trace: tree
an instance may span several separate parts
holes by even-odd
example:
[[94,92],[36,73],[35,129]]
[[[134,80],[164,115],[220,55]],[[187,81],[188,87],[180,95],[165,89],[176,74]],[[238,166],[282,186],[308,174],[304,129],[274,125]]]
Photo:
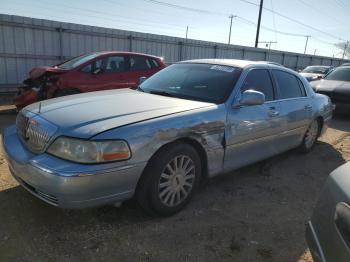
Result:
[[[342,50],[342,54],[344,54],[344,58],[348,57],[349,59],[350,57],[350,43],[348,40],[347,42],[343,42],[335,44],[335,46]],[[345,49],[345,53],[344,51]]]

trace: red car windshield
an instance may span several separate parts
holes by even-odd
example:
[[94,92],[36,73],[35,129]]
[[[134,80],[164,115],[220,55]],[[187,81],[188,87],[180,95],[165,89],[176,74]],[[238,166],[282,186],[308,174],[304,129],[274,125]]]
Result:
[[67,60],[67,61],[57,65],[58,68],[67,69],[71,69],[75,68],[84,63],[92,59],[93,59],[99,55],[100,54],[94,53],[93,54],[89,54],[76,57],[69,60]]

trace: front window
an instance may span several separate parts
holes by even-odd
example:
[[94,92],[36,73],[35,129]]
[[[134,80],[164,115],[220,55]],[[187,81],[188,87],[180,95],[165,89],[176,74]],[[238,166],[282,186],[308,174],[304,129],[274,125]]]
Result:
[[154,75],[140,85],[140,89],[145,92],[193,100],[216,103],[223,103],[229,96],[240,74],[241,70],[235,67],[209,64],[199,64],[182,63],[172,65],[162,70],[158,73]]
[[326,74],[328,72],[329,68],[327,67],[311,66],[309,67],[307,67],[301,72],[305,73],[309,73],[322,74]]
[[79,56],[57,65],[58,68],[67,69],[73,69],[98,56],[97,52],[92,54],[90,54]]
[[333,71],[328,74],[324,79],[328,80],[345,81],[350,82],[350,67],[346,68],[348,67],[340,68],[342,67],[338,68],[337,68]]

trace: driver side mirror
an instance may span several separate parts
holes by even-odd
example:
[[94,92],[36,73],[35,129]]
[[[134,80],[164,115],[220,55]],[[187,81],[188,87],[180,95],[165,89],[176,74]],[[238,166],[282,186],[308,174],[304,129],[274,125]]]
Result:
[[139,78],[139,80],[138,84],[140,85],[148,78],[144,76],[143,76]]
[[265,95],[261,92],[253,90],[248,90],[244,91],[239,102],[240,105],[245,105],[249,106],[254,105],[260,105],[265,103]]

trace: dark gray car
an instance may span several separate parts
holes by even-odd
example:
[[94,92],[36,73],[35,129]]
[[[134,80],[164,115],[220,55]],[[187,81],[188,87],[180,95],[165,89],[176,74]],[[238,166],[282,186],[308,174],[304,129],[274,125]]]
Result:
[[306,236],[307,242],[314,260],[316,262],[323,261],[346,262],[350,262],[350,176],[350,162],[338,168],[330,175],[322,192],[321,196],[312,216],[312,218],[307,227]]

